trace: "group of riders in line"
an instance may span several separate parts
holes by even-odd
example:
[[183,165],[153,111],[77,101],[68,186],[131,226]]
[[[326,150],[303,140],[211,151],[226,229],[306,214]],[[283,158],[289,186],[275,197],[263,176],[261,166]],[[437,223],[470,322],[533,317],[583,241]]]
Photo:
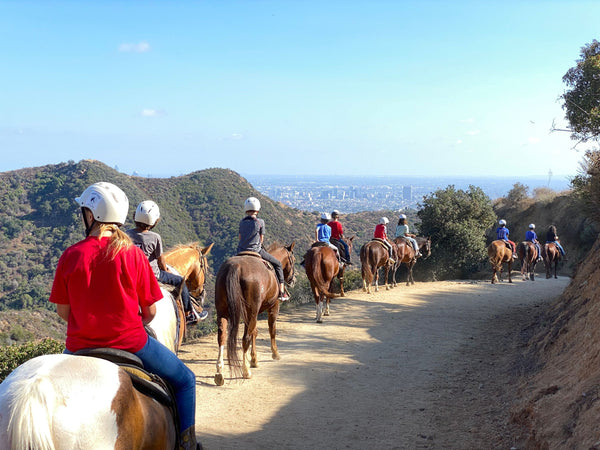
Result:
[[[339,211],[335,210],[331,214],[327,213],[321,213],[320,222],[316,225],[315,236],[315,241],[325,243],[334,250],[336,256],[341,263],[348,265],[352,265],[349,246],[345,239],[343,231],[343,227],[339,220]],[[409,233],[409,227],[407,223],[407,216],[400,213],[395,232],[395,238],[405,238],[412,246],[415,253],[415,258],[422,256],[420,252],[416,239],[416,235]],[[380,217],[379,224],[376,225],[373,237],[384,245],[388,251],[389,255],[388,262],[391,264],[395,264],[393,249],[391,244],[388,239],[387,231],[388,217]]]
[[[508,238],[510,233],[505,219],[500,219],[498,228],[496,230],[497,239],[506,242],[512,251],[513,258],[517,258],[516,246],[514,242]],[[541,248],[535,229],[535,224],[531,223],[528,227],[528,229],[525,234],[525,241],[533,243],[536,248],[538,257],[537,260],[541,262],[542,258]],[[566,259],[565,251],[559,241],[557,230],[555,225],[551,225],[546,232],[546,243],[553,243],[556,245],[564,259]]]

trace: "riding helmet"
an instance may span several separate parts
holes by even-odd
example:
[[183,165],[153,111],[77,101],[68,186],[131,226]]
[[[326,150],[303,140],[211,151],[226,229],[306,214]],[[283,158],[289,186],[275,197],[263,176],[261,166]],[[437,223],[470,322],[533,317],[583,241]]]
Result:
[[125,193],[118,187],[112,183],[104,182],[97,182],[86,188],[82,194],[74,200],[83,208],[88,208],[93,214],[95,220],[102,223],[114,223],[120,226],[123,225],[126,219],[129,207],[128,199]]
[[248,198],[247,198],[244,204],[244,210],[245,212],[250,211],[259,211],[261,207],[260,201],[256,198],[254,197],[250,197]]
[[535,229],[535,224],[531,223],[533,224],[529,224],[529,229]]
[[389,219],[386,217],[382,217],[379,222],[381,224],[387,224],[389,223]]
[[137,207],[134,216],[134,221],[139,222],[145,224],[149,226],[154,226],[157,222],[160,217],[160,211],[158,205],[154,202],[150,200],[146,200],[141,202]]
[[399,219],[405,219],[408,217],[404,214],[400,214],[399,217]]
[[338,210],[334,210],[333,212],[332,210],[331,217],[334,218],[339,217],[339,212]]
[[324,220],[331,220],[331,217],[329,213],[324,212],[324,213],[321,214],[321,219]]
[[499,221],[499,225],[506,225],[507,221],[506,223],[506,220],[502,219]]

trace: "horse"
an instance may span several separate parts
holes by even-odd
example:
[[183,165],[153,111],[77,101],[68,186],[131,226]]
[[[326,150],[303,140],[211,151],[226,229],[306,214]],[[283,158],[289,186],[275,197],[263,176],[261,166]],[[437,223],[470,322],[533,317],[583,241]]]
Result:
[[[169,407],[135,388],[127,370],[110,361],[94,357],[66,354],[51,354],[33,358],[16,368],[0,385],[0,449],[77,449],[86,450],[92,448],[134,449],[157,448],[172,449],[177,445],[178,432],[174,416]],[[161,288],[164,297],[156,303],[156,316],[148,325],[159,341],[175,353],[181,343],[185,321],[180,294],[175,298],[165,288]],[[134,361],[138,361],[136,356],[127,354]]]
[[542,256],[544,261],[546,272],[546,279],[552,278],[552,267],[554,264],[554,277],[556,280],[557,276],[558,264],[562,257],[557,245],[553,242],[545,243],[542,249]]
[[512,255],[512,251],[503,240],[495,240],[487,247],[489,260],[492,266],[493,272],[491,283],[494,284],[500,279],[501,280],[503,263],[507,263],[508,278],[508,282],[512,284],[512,279],[511,274],[513,258]]
[[521,274],[524,281],[529,279],[534,282],[535,278],[535,268],[538,258],[538,252],[535,244],[529,241],[523,241],[518,244],[516,249],[518,257],[520,261],[521,267]]
[[371,293],[370,287],[375,279],[375,291],[379,291],[379,268],[384,267],[385,269],[385,286],[386,290],[389,290],[388,281],[388,276],[391,266],[389,261],[390,257],[387,249],[381,241],[374,239],[363,245],[360,250],[361,269],[361,273],[363,284],[363,292]]
[[166,263],[177,271],[185,280],[191,296],[196,299],[200,304],[199,306],[204,304],[205,292],[204,286],[206,281],[208,269],[208,263],[207,256],[215,243],[213,243],[206,247],[199,247],[197,243],[183,245],[179,245],[163,254]]
[[117,449],[175,448],[177,441],[177,430],[169,408],[134,388],[131,379],[124,370],[115,364],[103,359],[65,354],[53,354],[40,356],[29,360],[13,371],[0,385],[0,449],[76,449],[85,450],[94,448]]
[[304,257],[304,266],[311,288],[316,305],[316,323],[322,323],[322,315],[328,316],[330,299],[339,297],[342,295],[332,293],[332,286],[333,280],[339,273],[344,264],[340,264],[333,249],[323,243],[323,245],[315,245],[307,251]]
[[[345,298],[344,285],[344,273],[346,268],[346,264],[342,264],[339,269],[337,277],[340,282],[340,296]],[[351,256],[353,247],[353,242],[356,236],[351,237],[346,239],[345,240],[349,248],[349,254]],[[339,254],[343,254],[342,252],[344,251],[343,246],[340,241],[330,240],[338,249]]]
[[[396,271],[403,262],[407,268],[407,280],[406,285],[409,286],[414,283],[413,273],[412,270],[417,261],[415,257],[415,252],[412,244],[402,237],[398,237],[393,241],[396,246],[397,257],[396,262],[392,267],[391,271],[392,279],[392,285],[396,287]],[[416,237],[417,245],[424,259],[428,258],[431,254],[431,238]]]
[[[224,384],[224,378],[222,373],[225,344],[227,341],[227,356],[231,371],[237,374],[241,373],[243,378],[248,379],[252,377],[250,367],[258,368],[256,344],[258,314],[267,310],[272,357],[275,361],[280,359],[276,342],[276,320],[280,309],[279,292],[279,284],[274,272],[258,254],[253,252],[241,252],[243,253],[229,258],[220,266],[215,283],[215,304],[218,330],[217,337],[219,349],[216,367],[217,371],[214,378],[215,384],[220,386]],[[287,247],[275,242],[266,250],[281,262],[286,284],[293,286],[296,278],[295,269],[294,242]],[[237,345],[239,324],[244,321],[244,331],[242,343],[243,361],[239,360]],[[250,363],[247,359],[250,350]]]

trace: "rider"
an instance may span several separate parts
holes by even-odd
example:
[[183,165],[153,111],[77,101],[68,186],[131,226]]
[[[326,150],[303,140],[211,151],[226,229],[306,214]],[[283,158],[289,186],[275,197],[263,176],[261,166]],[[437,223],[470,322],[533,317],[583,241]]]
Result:
[[332,230],[328,224],[332,217],[327,213],[322,213],[320,223],[317,224],[315,230],[315,240],[319,242],[325,242],[328,246],[334,250],[336,258],[340,261],[340,256],[338,250],[336,246],[330,242],[330,238],[332,234]]
[[127,197],[121,189],[110,183],[101,182],[90,185],[76,200],[81,209],[86,238],[66,249],[59,259],[49,301],[57,305],[57,314],[67,322],[66,353],[73,353],[82,349],[104,347],[120,349],[133,353],[142,360],[145,369],[165,379],[174,389],[179,417],[182,447],[187,449],[201,448],[196,442],[195,427],[195,408],[196,382],[194,373],[170,350],[155,339],[147,335],[144,326],[152,320],[156,313],[156,302],[162,298],[162,293],[148,261],[141,250],[132,244],[131,240],[120,228],[126,220],[129,204]]
[[188,288],[184,282],[182,286],[183,277],[171,272],[165,261],[161,236],[152,230],[160,220],[160,211],[158,205],[149,199],[141,202],[137,207],[134,216],[135,228],[131,229],[126,232],[135,245],[141,249],[148,259],[155,275],[159,282],[176,286],[182,285],[181,296],[186,314],[186,319],[187,323],[194,324],[207,318],[208,312],[203,310],[200,314],[197,313],[192,304]]
[[244,208],[246,215],[239,223],[239,240],[237,252],[250,251],[259,253],[262,258],[273,265],[280,286],[279,293],[279,300],[284,301],[289,300],[289,296],[286,291],[284,283],[285,281],[281,262],[269,253],[263,248],[263,244],[265,228],[265,222],[257,216],[261,207],[260,201],[254,197],[248,197],[244,204]]
[[345,257],[343,258],[343,262],[348,265],[352,265],[350,251],[349,246],[345,240],[344,241],[343,227],[341,223],[338,219],[339,217],[339,212],[335,209],[331,214],[332,219],[328,224],[331,229],[331,236],[330,240],[337,241],[344,247]]
[[517,258],[516,251],[516,247],[514,242],[508,239],[509,231],[506,227],[506,220],[502,219],[499,222],[499,226],[496,230],[497,235],[497,239],[508,243],[512,250],[512,255],[515,260]]
[[399,217],[398,223],[396,227],[395,233],[395,237],[402,237],[406,239],[411,243],[415,253],[415,258],[421,257],[422,255],[419,250],[418,244],[415,238],[417,235],[409,233],[409,227],[407,223],[406,224],[407,216],[404,214],[400,214]]
[[387,249],[389,253],[389,260],[390,264],[394,264],[396,262],[393,258],[392,248],[391,244],[387,241],[387,230],[386,226],[389,222],[389,219],[386,217],[381,217],[378,225],[376,226],[374,234],[374,238],[380,239]]
[[564,259],[567,260],[566,256],[565,251],[561,245],[558,238],[557,233],[556,227],[553,225],[551,225],[548,230],[546,234],[546,243],[552,243],[556,244],[556,245]]
[[526,233],[525,238],[526,241],[531,242],[534,244],[538,252],[537,261],[541,261],[542,260],[541,255],[541,248],[535,231],[535,224],[531,223],[533,224],[529,224],[529,229]]

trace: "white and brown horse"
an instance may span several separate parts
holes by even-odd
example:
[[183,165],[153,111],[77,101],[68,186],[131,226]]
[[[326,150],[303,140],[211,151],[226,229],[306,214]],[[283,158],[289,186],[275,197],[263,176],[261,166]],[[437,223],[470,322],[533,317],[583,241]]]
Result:
[[27,449],[46,450],[79,449],[174,449],[177,441],[176,428],[168,408],[155,400],[137,391],[125,371],[109,361],[96,358],[63,354],[55,354],[36,357],[19,366],[0,385],[0,450]]
[[[146,449],[151,448],[174,449],[177,441],[177,433],[174,419],[168,408],[152,398],[141,393],[134,388],[130,377],[125,370],[111,362],[94,357],[62,354],[54,354],[33,358],[15,369],[0,385],[0,450],[17,449]],[[159,341],[176,353],[183,336],[185,322],[181,301],[173,298],[170,292],[161,287],[164,297],[156,303],[157,311],[155,318],[149,324]]]

